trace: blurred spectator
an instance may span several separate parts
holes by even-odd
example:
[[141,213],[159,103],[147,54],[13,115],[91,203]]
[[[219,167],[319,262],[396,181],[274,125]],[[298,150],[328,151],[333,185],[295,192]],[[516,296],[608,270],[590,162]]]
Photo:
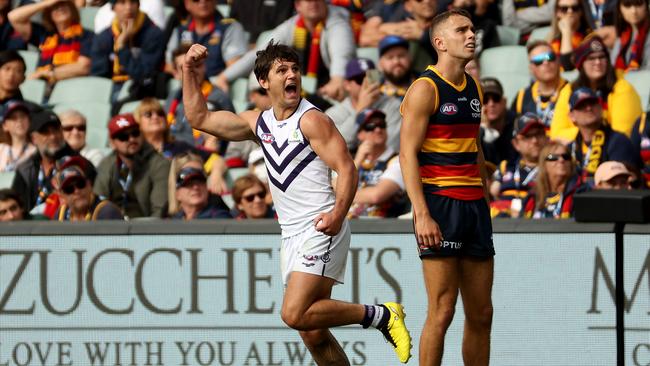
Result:
[[[259,36],[263,32],[274,28],[293,15],[293,10],[294,0],[249,0],[247,1],[232,1],[230,4],[231,7],[230,16],[241,23],[246,32],[250,34],[249,43],[254,47]],[[255,12],[250,10],[255,8]]]
[[527,35],[536,28],[548,25],[554,17],[554,7],[555,1],[537,0],[539,1],[531,0],[520,1],[516,0],[503,0],[501,6],[502,14],[502,25],[516,28],[520,30],[522,35]]
[[261,87],[261,86],[256,78],[254,73],[250,73],[248,83],[248,99],[251,103],[251,109],[258,112],[266,110],[271,108],[271,102],[270,97],[265,89]]
[[2,105],[13,99],[21,101],[27,105],[28,109],[32,112],[41,110],[41,107],[29,101],[25,101],[19,88],[25,79],[25,74],[26,66],[24,60],[16,50],[8,50],[6,51],[0,52],[0,105]]
[[134,112],[134,119],[138,124],[146,142],[165,158],[170,159],[177,155],[194,149],[193,145],[191,145],[181,140],[176,140],[170,133],[165,117],[165,113],[157,99],[153,98],[145,98],[139,103]]
[[0,189],[0,222],[13,221],[18,221],[23,220],[28,218],[28,217],[21,202],[20,197],[17,193],[10,189]]
[[390,35],[383,38],[379,44],[379,58],[378,67],[384,76],[380,91],[385,95],[391,97],[396,97],[402,100],[408,88],[415,78],[415,75],[412,69],[412,60],[409,51],[409,44],[407,40],[397,36]]
[[[317,79],[318,94],[336,100],[342,100],[344,96],[343,81],[347,62],[355,56],[355,45],[349,21],[349,12],[341,7],[328,5],[324,0],[295,0],[295,7],[297,14],[273,29],[270,39],[281,44],[293,46],[300,54],[301,75]],[[225,76],[229,83],[240,77],[246,77],[253,69],[256,57],[256,50],[250,50],[237,62],[225,71]],[[258,49],[266,48],[266,44],[260,44]]]
[[[51,111],[45,110],[30,116],[31,122],[30,129],[31,139],[38,151],[22,163],[17,166],[12,188],[20,197],[27,212],[37,207],[33,214],[44,213],[47,217],[54,212],[45,212],[48,197],[55,191],[52,182],[55,175],[55,163],[62,157],[77,154],[64,141],[60,119]],[[53,203],[50,207],[57,207],[57,203]],[[53,197],[56,201],[58,198]]]
[[380,8],[374,12],[375,16],[370,16],[362,27],[359,45],[365,47],[376,47],[385,36],[392,35],[399,36],[411,42],[411,53],[413,57],[413,69],[419,72],[423,70],[429,65],[437,63],[437,55],[431,44],[429,30],[431,23],[437,12],[437,0],[404,0],[402,12],[399,8],[395,9],[395,4],[388,4],[378,1],[376,6]]
[[[91,0],[99,4],[85,5],[87,6],[100,6],[95,16],[94,23],[94,33],[97,34],[112,26],[112,22],[115,16],[113,9],[114,1],[100,0]],[[166,27],[166,17],[164,9],[165,2],[161,0],[143,0],[139,2],[139,9],[147,15],[158,28],[163,29]]]
[[516,123],[513,134],[512,144],[519,156],[514,159],[501,161],[493,176],[493,181],[490,186],[490,192],[495,200],[490,204],[492,217],[519,217],[522,207],[522,203],[534,185],[538,169],[537,168],[540,152],[547,142],[545,126],[535,114],[529,113],[520,116]]
[[632,131],[631,140],[633,145],[640,153],[640,157],[642,161],[642,172],[646,184],[650,189],[650,112],[646,112],[636,122]]
[[235,180],[233,187],[232,194],[236,209],[233,216],[238,219],[250,219],[275,218],[275,212],[266,201],[268,191],[263,182],[258,179],[255,175],[249,174]]
[[378,79],[373,81],[366,77],[369,70],[375,70],[375,65],[370,59],[352,59],[346,66],[344,87],[348,95],[342,102],[331,107],[325,111],[334,122],[345,140],[349,149],[354,150],[357,145],[357,136],[358,126],[356,122],[358,113],[368,108],[381,110],[386,116],[388,139],[387,145],[397,151],[399,150],[399,134],[401,123],[401,116],[399,112],[400,102],[399,98],[386,96],[381,93]]
[[360,143],[355,155],[354,161],[359,173],[358,192],[347,216],[352,218],[363,217],[396,217],[408,210],[408,200],[403,189],[393,179],[389,180],[391,188],[396,188],[390,195],[367,192],[360,193],[361,189],[378,186],[382,177],[389,167],[399,162],[398,152],[387,146],[386,115],[378,109],[366,109],[359,114],[357,118],[358,131],[357,137]]
[[96,35],[93,41],[92,52],[92,66],[91,71],[92,75],[111,78],[114,83],[112,101],[116,100],[120,90],[125,82],[130,79],[134,81],[134,89],[129,91],[131,95],[152,95],[152,90],[144,91],[145,87],[155,88],[155,78],[163,64],[165,46],[161,31],[149,18],[145,13],[139,10],[139,0],[111,0],[115,14],[111,27]]
[[114,151],[104,159],[98,168],[98,175],[94,185],[94,192],[103,199],[108,199],[118,205],[126,219],[141,217],[162,217],[167,203],[167,180],[169,172],[169,162],[156,152],[153,147],[144,141],[138,125],[131,114],[115,115],[108,124],[110,143]]
[[210,195],[207,188],[207,178],[202,168],[184,167],[177,173],[175,187],[176,187],[175,196],[179,206],[179,211],[172,217],[176,219],[192,220],[197,219],[226,218],[232,218],[228,210],[221,207],[210,202]]
[[36,147],[31,143],[28,135],[30,123],[30,118],[29,111],[25,105],[19,101],[9,101],[4,106],[0,106],[1,118],[0,123],[2,126],[2,132],[0,142],[0,172],[15,170],[18,165],[29,158],[36,152]]
[[586,88],[580,88],[573,92],[569,101],[570,107],[570,118],[577,127],[579,131],[575,141],[571,145],[572,152],[584,178],[593,177],[598,166],[603,162],[612,160],[629,163],[638,166],[639,162],[638,152],[626,136],[611,129],[602,118],[602,109],[599,98],[593,90]]
[[642,112],[640,97],[632,85],[622,77],[617,77],[613,68],[609,61],[607,50],[601,39],[596,36],[590,36],[575,51],[575,61],[576,67],[579,71],[579,75],[576,80],[562,89],[558,98],[551,126],[550,135],[551,139],[560,139],[564,141],[571,141],[576,137],[577,129],[569,118],[569,99],[573,91],[581,87],[586,87],[595,90],[603,103],[604,113],[603,117],[609,123],[613,130],[630,136],[633,125]]
[[[178,88],[177,90],[171,91],[166,101],[167,119],[171,134],[177,139],[196,146],[202,146],[206,137],[197,130],[193,131],[184,114],[184,110],[182,92],[182,88]],[[209,110],[227,110],[232,112],[236,111],[228,95],[224,91],[214,86],[205,76],[201,89]],[[175,77],[181,81],[181,66],[185,55],[190,47],[186,45],[182,45],[173,52],[174,61],[177,72]],[[202,67],[195,70],[200,73],[205,73],[205,62]]]
[[57,191],[61,199],[62,203],[53,219],[60,221],[85,221],[108,220],[123,220],[124,218],[119,208],[115,204],[108,200],[102,200],[93,193],[93,185],[91,180],[85,174],[82,169],[76,166],[69,166],[61,171],[57,176],[58,187]]
[[497,30],[497,26],[500,22],[499,17],[499,8],[494,0],[440,0],[438,8],[440,8],[440,4],[447,4],[443,11],[454,9],[461,9],[466,11],[470,14],[472,22],[475,28],[475,54],[478,55],[485,49],[500,46],[501,44]]
[[26,49],[27,45],[18,32],[15,31],[8,19],[8,14],[12,9],[12,0],[0,0],[0,51],[11,50],[21,50]]
[[594,183],[595,181],[594,189],[605,190],[626,190],[631,189],[629,181],[632,174],[623,163],[615,161],[608,161],[602,163],[597,169],[594,176]]
[[85,116],[75,110],[67,110],[58,115],[62,125],[63,135],[65,141],[72,149],[91,162],[94,166],[98,166],[104,157],[104,152],[98,149],[89,147],[86,143],[87,122]]
[[576,166],[572,159],[568,147],[557,141],[551,141],[541,150],[538,166],[538,172],[534,189],[524,202],[523,218],[546,218],[565,219],[573,216],[573,198],[575,193],[586,189],[576,171]]
[[[184,0],[184,5],[190,15],[174,29],[167,45],[167,61],[170,65],[174,63],[172,52],[181,45],[190,46],[194,43],[198,43],[208,48],[210,56],[205,60],[206,72],[206,79],[209,78],[216,85],[224,91],[228,91],[228,81],[222,73],[228,67],[233,64],[248,51],[246,34],[241,24],[232,18],[225,18],[216,10],[216,0]],[[249,8],[249,12],[254,13],[261,9]]]
[[480,80],[480,66],[479,61],[477,57],[473,58],[470,62],[466,64],[465,68],[465,72],[466,72],[476,80]]
[[[224,202],[219,195],[227,191],[228,187],[223,179],[223,174],[225,167],[222,160],[205,162],[201,156],[194,154],[192,152],[178,155],[172,159],[170,169],[168,180],[168,217],[174,217],[180,210],[180,204],[176,196],[177,175],[182,169],[189,168],[197,169],[210,174],[207,178],[207,188],[210,193],[208,201],[210,207],[221,209],[226,211],[230,217],[229,208]],[[215,190],[215,185],[220,188]]]
[[550,127],[556,103],[561,89],[566,85],[567,81],[561,77],[560,70],[560,66],[556,55],[549,44],[544,41],[534,41],[527,46],[529,62],[529,69],[534,81],[529,87],[521,89],[514,100],[511,108],[518,116],[527,113],[535,113],[547,127]]
[[[80,23],[80,16],[79,11],[73,2],[69,0],[45,0],[35,3],[21,6],[11,11],[9,18],[16,31],[20,33],[23,39],[40,49],[40,56],[36,71],[27,77],[31,79],[42,79],[46,81],[50,88],[59,80],[88,75],[90,71],[93,33],[83,29]],[[42,24],[33,23],[29,20],[42,11]]]
[[588,24],[591,29],[597,31],[600,36],[605,37],[600,31],[609,26],[614,25],[617,0],[582,0],[583,11],[585,11]]
[[483,93],[483,120],[480,133],[484,155],[487,162],[491,162],[493,166],[498,164],[502,161],[511,159],[515,154],[511,143],[515,118],[515,114],[507,109],[507,101],[505,97],[502,85],[496,78],[487,77],[480,80],[481,86]]
[[551,26],[551,31],[549,35],[549,39],[554,52],[560,57],[560,62],[565,70],[572,70],[575,68],[574,61],[574,51],[583,41],[586,36],[593,31],[589,27],[583,7],[580,0],[557,0],[555,3],[555,16],[552,21]]
[[644,70],[650,69],[650,37],[648,37],[648,32],[650,28],[649,8],[649,0],[619,0],[616,9],[615,25],[616,33],[616,39],[613,47],[611,51],[611,61],[617,71]]

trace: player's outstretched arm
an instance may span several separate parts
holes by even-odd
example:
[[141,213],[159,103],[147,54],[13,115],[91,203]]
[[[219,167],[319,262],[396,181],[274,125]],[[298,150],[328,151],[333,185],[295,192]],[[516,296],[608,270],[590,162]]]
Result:
[[429,117],[437,107],[437,97],[436,88],[426,80],[420,79],[413,83],[407,92],[401,107],[403,119],[400,134],[400,162],[406,190],[413,207],[415,224],[415,231],[419,245],[428,247],[439,246],[442,237],[438,225],[431,217],[424,197],[419,169],[418,155],[426,136]]
[[193,128],[206,132],[224,140],[237,141],[251,139],[256,139],[251,125],[245,120],[232,112],[226,111],[208,112],[206,102],[201,92],[201,74],[198,70],[203,64],[208,56],[207,48],[199,44],[194,44],[187,53],[184,60],[182,69],[183,81],[183,96],[184,110],[187,118]]
[[326,165],[337,173],[337,177],[335,190],[336,196],[335,206],[332,211],[318,215],[315,219],[316,229],[328,235],[335,235],[339,232],[354,197],[358,181],[358,173],[344,140],[332,120],[322,112],[314,110],[306,113],[302,118],[300,127],[304,135],[310,142],[311,147]]

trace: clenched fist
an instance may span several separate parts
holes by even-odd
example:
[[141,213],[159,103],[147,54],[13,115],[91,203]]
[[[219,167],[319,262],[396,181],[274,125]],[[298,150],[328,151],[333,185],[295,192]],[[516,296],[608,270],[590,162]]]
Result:
[[188,71],[193,69],[199,66],[204,63],[208,55],[208,52],[206,47],[202,45],[198,44],[193,44],[186,54],[184,60],[184,68],[188,70]]

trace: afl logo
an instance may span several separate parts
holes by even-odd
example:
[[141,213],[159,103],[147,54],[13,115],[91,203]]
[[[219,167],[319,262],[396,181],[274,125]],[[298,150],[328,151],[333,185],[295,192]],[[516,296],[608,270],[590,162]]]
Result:
[[477,99],[472,99],[470,103],[470,108],[475,112],[480,113],[481,111],[481,105],[479,100]]
[[273,143],[275,139],[274,140],[274,136],[270,133],[263,133],[261,136],[261,141],[268,144]]
[[452,103],[445,103],[440,107],[440,111],[442,114],[449,115],[455,115],[458,111],[458,109],[456,105]]

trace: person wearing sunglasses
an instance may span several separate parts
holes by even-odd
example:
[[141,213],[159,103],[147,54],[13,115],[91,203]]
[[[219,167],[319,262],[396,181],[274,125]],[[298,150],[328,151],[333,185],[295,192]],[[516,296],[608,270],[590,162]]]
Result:
[[381,81],[368,79],[367,74],[380,75],[373,61],[363,58],[357,58],[349,61],[346,66],[344,86],[347,96],[342,102],[334,105],[324,112],[333,120],[337,128],[345,140],[348,147],[352,152],[357,146],[357,126],[356,119],[358,114],[365,109],[377,109],[383,112],[386,117],[388,140],[387,144],[396,151],[399,149],[399,127],[401,123],[401,117],[399,113],[400,100],[396,97],[382,94],[381,89]]
[[592,184],[594,175],[598,166],[603,162],[611,160],[629,163],[637,167],[641,165],[639,152],[632,144],[629,138],[622,134],[612,130],[602,118],[602,112],[601,101],[598,96],[593,90],[586,88],[581,88],[574,91],[569,101],[570,109],[570,118],[577,127],[579,132],[575,140],[570,146],[584,180]]
[[650,37],[647,35],[650,29],[649,0],[617,0],[615,23],[616,35],[616,39],[611,51],[612,63],[617,71],[624,72],[639,70],[646,70],[650,69]]
[[11,100],[0,107],[0,125],[2,130],[0,133],[0,172],[14,171],[18,165],[33,155],[36,151],[36,147],[31,143],[29,138],[30,114],[28,107],[18,100]]
[[102,150],[90,147],[86,144],[87,128],[87,121],[85,116],[78,111],[73,109],[70,109],[58,114],[59,118],[61,121],[64,139],[72,149],[91,162],[95,166],[99,166],[105,155]]
[[552,19],[550,32],[548,38],[554,52],[559,58],[564,70],[573,70],[575,67],[573,56],[574,49],[577,48],[584,39],[592,30],[589,26],[583,7],[581,0],[557,0],[555,3],[555,15]]
[[236,179],[233,184],[232,195],[235,206],[232,212],[233,216],[238,219],[252,219],[277,218],[276,214],[271,205],[267,201],[267,190],[266,186],[258,177],[253,174],[247,174]]
[[93,193],[93,185],[91,179],[88,178],[80,167],[70,165],[60,171],[57,175],[57,191],[61,201],[58,211],[54,216],[54,219],[60,221],[85,221],[108,220],[123,220],[124,218],[119,207],[109,200],[101,199]]
[[520,90],[514,100],[511,109],[518,115],[522,115],[526,113],[535,113],[547,127],[550,127],[556,103],[561,89],[566,85],[567,81],[561,77],[560,66],[556,54],[548,42],[541,40],[531,42],[527,45],[527,49],[529,62],[529,71],[535,81],[529,86]]
[[584,191],[588,189],[577,172],[576,165],[568,147],[557,141],[550,141],[540,152],[538,164],[538,171],[534,189],[529,194],[524,201],[521,217],[538,219],[543,218],[566,219],[573,216],[573,198],[575,193]]
[[[358,188],[348,214],[348,218],[371,217],[396,217],[404,213],[409,207],[407,198],[402,186],[392,180],[382,182],[384,173],[394,165],[399,163],[398,152],[387,146],[387,139],[385,114],[379,110],[367,109],[357,115],[358,130],[357,135],[359,145],[354,158],[359,174]],[[398,167],[397,174],[402,176]]]
[[603,41],[600,37],[593,35],[586,38],[580,46],[574,52],[576,68],[579,72],[577,79],[566,85],[560,92],[551,124],[550,135],[551,139],[560,139],[567,143],[574,140],[577,134],[578,130],[569,117],[569,100],[574,90],[584,87],[594,90],[602,102],[603,117],[614,131],[630,136],[634,124],[642,113],[642,109],[640,97],[633,85],[621,76],[617,75],[611,63],[608,51]]
[[113,116],[108,125],[109,139],[113,152],[104,159],[97,169],[98,173],[94,186],[94,191],[98,196],[108,199],[120,207],[125,218],[152,217],[164,217],[167,200],[167,186],[170,163],[149,144],[145,142],[138,124],[130,113]]
[[[346,354],[328,328],[355,324],[380,330],[389,340],[400,361],[404,363],[410,358],[411,338],[403,320],[404,314],[402,305],[390,302],[382,305],[367,305],[342,302],[330,298],[333,285],[344,282],[344,270],[350,246],[350,226],[346,218],[357,184],[357,172],[344,140],[331,119],[302,96],[300,56],[294,48],[270,41],[264,50],[257,52],[255,74],[259,83],[270,95],[272,106],[253,121],[227,111],[208,111],[200,93],[201,80],[195,70],[208,58],[207,47],[194,43],[186,55],[183,67],[183,96],[187,118],[193,127],[227,141],[257,140],[263,150],[272,196],[282,231],[281,260],[282,281],[285,287],[281,312],[281,318],[288,327],[297,330],[315,362],[322,365],[350,364]],[[317,10],[324,3],[302,0],[297,5]],[[331,177],[334,171],[337,175],[336,185],[332,186]],[[259,202],[262,191],[250,198]],[[315,311],[319,313],[318,318],[310,315]]]
[[517,155],[512,146],[511,141],[515,119],[515,113],[507,109],[507,102],[502,85],[498,79],[490,77],[485,77],[480,80],[481,88],[483,92],[483,100],[482,113],[485,117],[481,126],[480,133],[485,160],[494,166],[505,160],[509,160]]

